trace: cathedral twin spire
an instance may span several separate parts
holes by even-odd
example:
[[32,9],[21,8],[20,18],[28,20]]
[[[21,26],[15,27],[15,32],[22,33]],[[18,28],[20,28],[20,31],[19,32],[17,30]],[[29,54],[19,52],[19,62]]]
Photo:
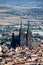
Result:
[[[24,36],[22,26],[22,21],[21,19],[21,23],[20,32],[20,43],[21,47],[26,46],[30,47],[31,41],[31,32],[29,26],[29,22],[28,20],[28,25],[27,34],[25,35],[26,37],[24,40]],[[25,42],[24,43],[24,41],[25,41]]]
[[[22,21],[21,19],[21,24],[20,28],[23,32],[22,25]],[[30,27],[29,29],[29,20],[28,23],[28,27],[27,31],[29,31]]]
[[31,34],[29,26],[29,20],[28,22],[28,26],[27,33],[26,35],[23,31],[22,23],[22,19],[21,22],[21,24],[19,32],[19,41],[17,38],[16,40],[13,32],[12,37],[11,47],[12,45],[15,49],[17,45],[18,45],[23,48],[26,46],[30,48],[32,47],[30,47],[31,45]]

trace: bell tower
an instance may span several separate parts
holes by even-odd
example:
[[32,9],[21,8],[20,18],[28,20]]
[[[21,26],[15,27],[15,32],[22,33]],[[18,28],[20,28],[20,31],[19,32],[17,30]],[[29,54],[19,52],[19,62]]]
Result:
[[21,19],[21,24],[19,32],[19,36],[20,42],[20,47],[24,47],[25,46],[25,42],[24,44],[25,41],[24,38],[25,40],[23,29],[22,25],[22,21]]
[[32,32],[30,31],[29,24],[29,20],[28,22],[28,26],[27,30],[27,34],[26,38],[27,36],[27,41],[26,46],[30,48],[31,49],[32,37]]

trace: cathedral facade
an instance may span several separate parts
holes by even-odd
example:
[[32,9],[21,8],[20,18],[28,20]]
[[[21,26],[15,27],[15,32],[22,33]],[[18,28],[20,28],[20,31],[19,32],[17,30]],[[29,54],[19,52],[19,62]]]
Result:
[[30,31],[29,24],[29,20],[28,23],[27,34],[24,33],[22,25],[22,20],[21,23],[19,33],[18,37],[19,36],[18,38],[20,39],[15,39],[14,33],[13,35],[12,33],[12,37],[11,46],[13,46],[15,48],[18,46],[23,47],[21,48],[25,47],[25,46],[30,48],[31,50],[32,46],[31,47],[32,43],[32,32]]

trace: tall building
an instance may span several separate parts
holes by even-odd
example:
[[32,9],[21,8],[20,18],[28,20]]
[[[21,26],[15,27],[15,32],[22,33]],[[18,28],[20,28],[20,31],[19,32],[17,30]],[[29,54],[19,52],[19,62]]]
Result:
[[14,36],[14,32],[12,35],[12,37],[11,46],[15,48],[18,46],[22,47],[23,48],[26,46],[30,48],[31,50],[32,48],[32,32],[30,31],[29,24],[29,20],[28,23],[27,34],[24,33],[22,25],[22,19],[21,22],[19,33],[18,38]]
[[15,50],[16,46],[16,41],[14,33],[12,33],[12,36],[11,45]]
[[29,24],[29,20],[28,23],[28,27],[26,37],[27,43],[26,41],[26,46],[30,48],[31,49],[32,48],[31,44],[32,46],[32,32],[30,31]]
[[15,50],[17,46],[20,46],[19,42],[19,38],[18,40],[19,36],[20,35],[16,36],[15,36],[13,32],[12,34],[11,45]]
[[22,24],[22,20],[21,23],[19,34],[20,43],[20,47],[25,47],[26,45],[26,40],[24,39],[26,39],[25,35],[23,31]]

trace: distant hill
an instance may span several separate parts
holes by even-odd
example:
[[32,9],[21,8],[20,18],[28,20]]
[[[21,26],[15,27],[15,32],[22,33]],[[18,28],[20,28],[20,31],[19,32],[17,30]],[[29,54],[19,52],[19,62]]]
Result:
[[[21,15],[23,19],[36,20],[34,21],[39,20],[37,21],[42,20],[43,22],[43,0],[0,0],[0,22],[10,22],[8,23],[12,22],[19,21],[18,19]],[[16,15],[16,19],[15,17]]]

